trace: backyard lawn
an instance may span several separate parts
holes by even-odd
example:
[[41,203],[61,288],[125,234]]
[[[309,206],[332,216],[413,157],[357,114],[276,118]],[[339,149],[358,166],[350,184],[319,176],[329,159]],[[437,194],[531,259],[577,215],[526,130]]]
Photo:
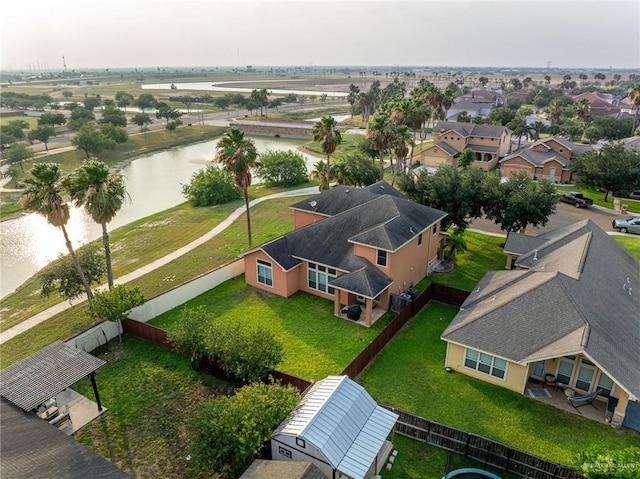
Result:
[[497,386],[457,373],[447,373],[444,369],[446,343],[439,338],[457,312],[457,308],[439,303],[430,303],[408,325],[377,357],[374,362],[359,378],[360,382],[376,400],[445,424],[488,437],[555,462],[568,464],[574,454],[595,443],[611,449],[619,449],[633,445],[640,446],[640,435],[629,430],[616,430],[610,427],[558,409]]
[[246,285],[243,275],[226,282],[212,290],[150,321],[152,325],[171,331],[180,319],[183,309],[204,306],[214,317],[214,321],[238,321],[251,325],[258,325],[270,330],[284,346],[285,356],[284,361],[276,368],[280,371],[306,379],[319,380],[329,375],[339,374],[390,321],[392,315],[386,314],[369,329],[349,321],[334,316],[332,302],[301,291],[287,299]]
[[[613,209],[613,196],[609,193],[607,202],[604,201],[605,193],[594,189],[576,185],[570,186],[558,186],[558,192],[575,191],[582,192],[585,197],[593,200],[595,205],[601,206],[609,209]],[[620,198],[621,204],[626,204],[629,212],[640,213],[640,201],[626,198]]]

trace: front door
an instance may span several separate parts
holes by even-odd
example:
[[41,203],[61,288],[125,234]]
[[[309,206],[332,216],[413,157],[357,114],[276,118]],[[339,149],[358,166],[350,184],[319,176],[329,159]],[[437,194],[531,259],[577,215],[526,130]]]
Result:
[[549,179],[553,182],[555,182],[556,168],[554,167],[550,167],[549,170]]
[[541,380],[543,379],[545,363],[545,361],[538,361],[534,363],[533,362],[532,368],[531,377]]

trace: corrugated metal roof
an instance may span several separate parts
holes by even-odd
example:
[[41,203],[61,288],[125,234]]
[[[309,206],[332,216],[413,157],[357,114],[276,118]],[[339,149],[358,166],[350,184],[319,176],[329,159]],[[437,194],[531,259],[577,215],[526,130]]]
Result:
[[55,342],[30,356],[0,371],[0,395],[25,411],[30,411],[104,365],[104,361],[85,352],[71,347],[60,341]]
[[397,415],[378,406],[364,388],[345,376],[330,376],[315,384],[289,416],[277,429],[274,435],[283,434],[300,437],[321,451],[334,468],[356,479],[364,477],[397,419]]

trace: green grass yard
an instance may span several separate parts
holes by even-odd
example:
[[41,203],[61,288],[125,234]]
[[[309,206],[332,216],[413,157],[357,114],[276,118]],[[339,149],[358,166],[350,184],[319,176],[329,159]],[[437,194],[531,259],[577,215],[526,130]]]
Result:
[[[606,203],[604,200],[605,193],[603,192],[577,185],[571,186],[558,186],[558,190],[560,193],[568,191],[577,191],[582,192],[585,197],[593,200],[595,205],[610,209],[613,209],[614,205],[614,199],[612,195],[608,195]],[[629,212],[636,213],[640,213],[640,201],[626,198],[620,198],[621,204],[626,204]]]

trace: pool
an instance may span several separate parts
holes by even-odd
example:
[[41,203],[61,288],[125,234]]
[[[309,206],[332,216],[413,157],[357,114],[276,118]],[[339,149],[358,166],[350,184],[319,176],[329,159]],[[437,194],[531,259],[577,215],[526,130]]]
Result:
[[484,470],[473,468],[462,468],[450,472],[442,479],[487,479],[485,478],[494,479],[501,479],[500,477],[490,472]]

